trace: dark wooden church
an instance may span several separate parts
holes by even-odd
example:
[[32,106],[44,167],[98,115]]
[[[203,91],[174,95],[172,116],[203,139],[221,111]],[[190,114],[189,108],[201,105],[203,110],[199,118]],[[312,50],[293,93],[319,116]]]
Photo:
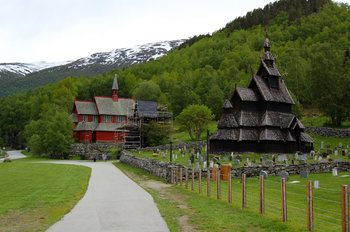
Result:
[[292,112],[292,105],[295,104],[286,86],[282,77],[275,64],[275,58],[270,51],[270,43],[267,38],[264,43],[265,53],[260,57],[261,63],[256,75],[252,69],[252,79],[248,88],[242,88],[236,87],[232,96],[231,100],[226,99],[222,108],[222,115],[218,124],[218,130],[210,137],[210,151],[215,153],[238,152],[260,152],[293,153],[297,151],[308,152],[313,149],[314,140],[304,132],[305,128]]

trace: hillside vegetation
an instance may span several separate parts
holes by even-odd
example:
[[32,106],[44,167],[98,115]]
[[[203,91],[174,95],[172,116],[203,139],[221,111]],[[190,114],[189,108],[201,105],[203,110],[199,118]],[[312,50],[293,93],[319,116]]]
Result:
[[[211,35],[198,36],[187,42],[180,48],[159,59],[122,70],[117,70],[91,78],[68,78],[56,84],[35,89],[24,94],[20,94],[1,99],[0,128],[4,142],[8,144],[16,144],[29,140],[36,135],[34,142],[39,143],[46,132],[58,127],[59,123],[51,126],[53,120],[59,120],[70,113],[74,98],[84,100],[92,99],[94,95],[106,96],[110,95],[114,74],[118,73],[119,95],[123,97],[131,97],[136,94],[143,100],[156,100],[160,103],[169,105],[169,109],[177,115],[189,104],[205,104],[219,118],[224,99],[230,97],[236,85],[246,87],[252,75],[247,65],[251,65],[256,71],[260,62],[257,53],[263,54],[263,43],[266,36],[266,23],[268,23],[268,36],[271,42],[271,53],[278,55],[277,66],[281,73],[289,73],[285,78],[286,86],[302,104],[312,105],[331,118],[334,126],[349,116],[350,102],[346,99],[350,99],[350,9],[349,5],[322,0],[283,0],[248,13],[245,17],[236,19]],[[140,89],[153,94],[140,95]],[[25,135],[24,130],[27,124],[32,124]],[[62,136],[71,136],[62,129]],[[40,123],[47,126],[44,132]],[[46,143],[54,144],[53,140]],[[68,128],[67,121],[64,127]],[[60,115],[55,117],[59,111]]]

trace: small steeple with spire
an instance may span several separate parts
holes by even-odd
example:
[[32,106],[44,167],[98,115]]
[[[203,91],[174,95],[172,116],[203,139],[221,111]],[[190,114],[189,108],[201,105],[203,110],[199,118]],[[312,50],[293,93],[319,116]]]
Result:
[[112,87],[112,95],[113,101],[118,101],[118,88],[119,90],[117,79],[117,74],[115,74],[114,81]]

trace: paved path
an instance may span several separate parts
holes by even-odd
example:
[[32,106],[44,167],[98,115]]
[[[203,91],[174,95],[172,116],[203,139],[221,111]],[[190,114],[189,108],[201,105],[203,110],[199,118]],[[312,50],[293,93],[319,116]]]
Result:
[[92,169],[87,192],[74,208],[61,220],[48,229],[49,232],[82,232],[117,231],[121,231],[125,232],[130,231],[134,232],[139,231],[145,232],[150,231],[169,231],[165,222],[161,216],[150,194],[149,194],[126,176],[110,162],[96,162],[62,161],[53,162],[55,163],[81,165],[89,167]]
[[[15,150],[13,151],[7,151],[8,157],[8,158],[13,159],[19,159],[26,158],[26,156],[21,153],[23,151],[21,150]],[[5,159],[3,157],[1,160],[0,158],[0,162],[1,162]]]

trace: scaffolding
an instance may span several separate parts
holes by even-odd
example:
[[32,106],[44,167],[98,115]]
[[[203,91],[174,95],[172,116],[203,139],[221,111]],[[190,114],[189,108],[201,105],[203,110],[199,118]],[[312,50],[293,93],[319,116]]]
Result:
[[147,125],[153,121],[162,124],[171,125],[172,127],[173,121],[173,116],[172,112],[167,112],[168,109],[166,105],[164,106],[157,107],[157,111],[144,111],[139,114],[138,109],[137,103],[130,105],[128,105],[127,110],[127,120],[125,123],[121,124],[119,128],[115,132],[115,140],[121,142],[123,149],[135,149],[143,147],[143,141],[141,133],[143,126]]

